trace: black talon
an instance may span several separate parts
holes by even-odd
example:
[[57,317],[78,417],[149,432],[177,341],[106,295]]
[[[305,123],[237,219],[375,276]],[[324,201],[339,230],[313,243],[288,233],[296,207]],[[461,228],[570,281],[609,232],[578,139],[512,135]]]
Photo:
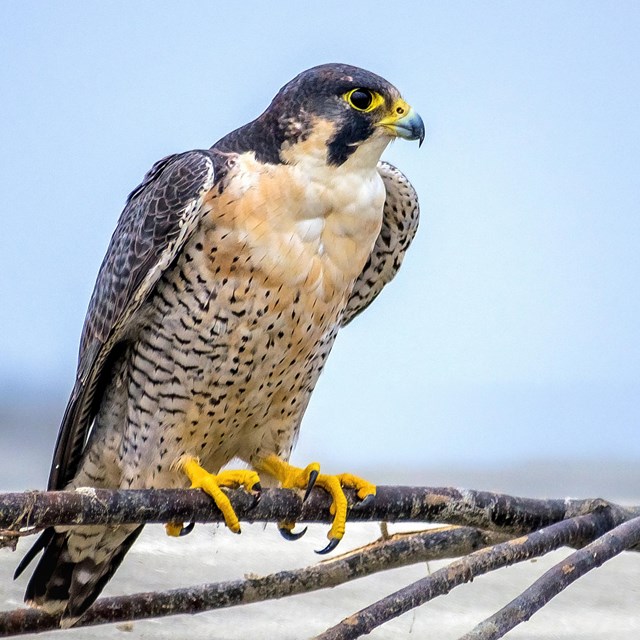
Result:
[[307,531],[307,526],[301,531],[297,533],[293,533],[291,530],[284,527],[279,526],[278,529],[282,537],[289,541],[295,541],[299,539],[304,536]]
[[319,473],[317,470],[312,470],[309,475],[309,478],[306,490],[303,498],[303,502],[305,502],[309,496],[309,495],[315,484]]
[[252,487],[251,492],[254,499],[249,509],[252,509],[256,507],[260,501],[262,493],[262,488],[260,483],[257,483]]
[[337,538],[331,538],[327,546],[324,549],[314,552],[320,555],[324,555],[329,553],[335,549],[338,545],[341,539]]
[[195,521],[191,521],[187,526],[183,526],[179,534],[179,538],[187,535],[191,533],[193,530],[195,526]]
[[369,494],[362,500],[356,503],[353,507],[355,509],[364,508],[362,507],[368,506],[372,502],[375,497],[375,495],[373,494]]

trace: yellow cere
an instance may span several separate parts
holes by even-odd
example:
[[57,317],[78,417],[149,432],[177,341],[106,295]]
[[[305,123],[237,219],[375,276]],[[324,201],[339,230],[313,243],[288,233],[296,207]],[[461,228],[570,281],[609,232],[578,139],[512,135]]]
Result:
[[410,105],[402,99],[397,99],[394,103],[391,110],[391,114],[398,119],[404,117],[411,109]]
[[399,120],[406,116],[411,110],[411,106],[401,98],[398,98],[393,104],[388,114],[377,123],[380,125],[392,125]]

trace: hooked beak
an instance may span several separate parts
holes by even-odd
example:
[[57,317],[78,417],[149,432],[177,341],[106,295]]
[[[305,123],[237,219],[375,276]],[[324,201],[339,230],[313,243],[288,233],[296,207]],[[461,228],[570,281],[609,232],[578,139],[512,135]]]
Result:
[[425,136],[425,127],[421,117],[412,107],[402,100],[397,100],[393,106],[391,114],[378,122],[379,125],[390,131],[393,136],[409,140],[419,140],[419,145],[421,146]]

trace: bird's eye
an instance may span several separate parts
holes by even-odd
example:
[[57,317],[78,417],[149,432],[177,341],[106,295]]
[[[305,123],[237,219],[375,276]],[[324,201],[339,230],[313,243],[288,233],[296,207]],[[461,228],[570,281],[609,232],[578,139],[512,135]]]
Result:
[[345,94],[344,97],[350,106],[359,111],[367,112],[371,111],[384,102],[384,98],[379,94],[368,89],[356,88]]

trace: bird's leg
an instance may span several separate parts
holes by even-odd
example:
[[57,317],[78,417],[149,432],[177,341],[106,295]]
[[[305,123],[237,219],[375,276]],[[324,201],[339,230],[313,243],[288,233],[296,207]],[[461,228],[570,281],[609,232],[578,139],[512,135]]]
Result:
[[[303,469],[293,466],[274,455],[270,455],[260,461],[255,465],[258,470],[267,473],[279,480],[283,488],[305,489],[305,500],[309,494],[314,484],[322,488],[330,494],[332,501],[330,512],[334,516],[332,525],[328,533],[329,544],[318,553],[325,554],[333,550],[344,536],[348,504],[343,488],[348,488],[356,490],[358,498],[363,501],[373,498],[376,493],[376,486],[363,479],[351,474],[329,475],[319,474],[319,463],[312,463]],[[291,522],[281,522],[278,527],[286,539],[296,539],[302,536],[306,529],[298,534],[293,534],[292,530],[295,524]]]
[[[235,488],[242,487],[251,492],[259,492],[261,489],[259,475],[253,470],[225,470],[215,475],[208,472],[201,467],[197,458],[189,456],[185,456],[176,463],[175,468],[185,473],[191,483],[191,488],[200,488],[211,497],[223,515],[227,526],[233,533],[240,533],[240,523],[227,495],[222,491],[221,487]],[[169,523],[165,525],[167,534],[171,536],[184,535],[185,528],[179,523]]]

